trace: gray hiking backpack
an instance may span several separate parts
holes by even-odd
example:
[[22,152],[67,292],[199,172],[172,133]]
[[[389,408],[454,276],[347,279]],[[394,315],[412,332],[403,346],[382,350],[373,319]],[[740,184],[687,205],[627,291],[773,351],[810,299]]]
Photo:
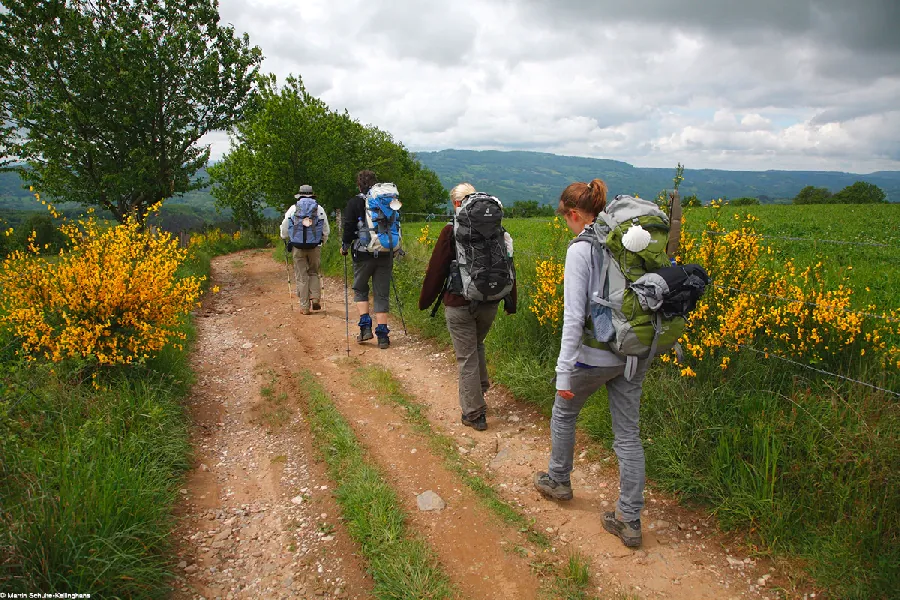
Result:
[[451,266],[449,291],[474,302],[500,301],[511,292],[515,278],[514,266],[506,246],[505,231],[501,224],[503,215],[502,205],[497,198],[488,194],[476,192],[465,197],[453,224],[453,229],[456,257]]
[[589,301],[590,312],[582,341],[588,346],[607,349],[626,357],[625,379],[631,380],[636,371],[638,359],[649,359],[674,347],[685,328],[685,319],[683,314],[665,314],[659,302],[650,301],[644,292],[644,283],[654,277],[652,273],[672,266],[666,252],[669,229],[669,218],[652,202],[625,195],[615,197],[598,216],[594,224],[570,243],[591,242],[594,252],[594,266],[600,269],[600,281],[603,289],[591,291]]

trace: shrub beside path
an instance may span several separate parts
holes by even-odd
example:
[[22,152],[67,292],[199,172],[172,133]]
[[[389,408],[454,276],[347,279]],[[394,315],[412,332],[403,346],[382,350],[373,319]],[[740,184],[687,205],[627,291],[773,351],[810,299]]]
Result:
[[[364,575],[365,566],[343,526],[322,465],[314,461],[313,442],[302,415],[303,402],[294,375],[304,369],[314,373],[398,495],[414,530],[427,540],[464,598],[529,598],[549,589],[543,567],[576,552],[587,559],[592,577],[590,593],[602,598],[717,599],[803,597],[782,566],[748,556],[734,540],[717,532],[709,516],[685,510],[671,498],[650,488],[644,521],[645,541],[641,550],[631,551],[602,529],[599,514],[613,503],[617,494],[616,458],[595,444],[582,440],[573,478],[576,498],[567,504],[545,500],[531,487],[531,473],[546,466],[550,438],[547,418],[498,389],[489,391],[488,432],[476,432],[459,424],[456,394],[456,370],[452,352],[393,327],[391,350],[351,342],[351,360],[346,359],[343,282],[326,281],[324,312],[303,318],[287,295],[284,265],[273,261],[269,251],[248,251],[214,260],[212,281],[223,290],[208,300],[198,319],[199,336],[194,363],[199,379],[192,404],[197,459],[186,488],[181,552],[187,571],[175,597],[291,597],[301,585],[309,596],[371,597],[371,585]],[[359,364],[384,367],[412,401],[421,405],[432,429],[453,439],[457,451],[505,501],[534,522],[534,529],[550,539],[546,549],[527,542],[525,535],[494,516],[458,476],[447,470],[424,436],[404,420],[404,411],[358,383]],[[441,512],[419,512],[416,507],[416,495],[431,488],[448,502]]]

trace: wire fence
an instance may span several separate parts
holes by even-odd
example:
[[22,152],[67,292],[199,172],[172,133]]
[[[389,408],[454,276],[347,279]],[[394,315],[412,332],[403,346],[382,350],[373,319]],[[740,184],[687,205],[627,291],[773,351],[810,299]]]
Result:
[[[791,236],[784,236],[760,234],[748,234],[759,239],[767,239],[791,241],[796,241],[817,244],[828,244],[858,246],[864,246],[882,248],[895,248],[900,247],[900,244],[889,244],[864,241],[835,240],[829,239]],[[706,234],[720,236],[728,235],[731,231],[726,230],[722,231],[712,230],[687,229],[684,231],[697,235]]]
[[900,397],[900,392],[885,388],[860,380],[850,377],[814,367],[810,365],[779,355],[770,351],[757,349],[751,346],[740,344],[736,344],[737,347],[762,355],[766,358],[770,358],[775,359],[812,371],[873,389],[893,396]]

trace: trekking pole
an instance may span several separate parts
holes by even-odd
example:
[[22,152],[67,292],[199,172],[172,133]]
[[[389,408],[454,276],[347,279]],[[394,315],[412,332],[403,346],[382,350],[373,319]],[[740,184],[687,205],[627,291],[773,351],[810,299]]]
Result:
[[393,275],[394,260],[393,243],[393,236],[389,225],[388,230],[390,264],[390,279],[394,292],[398,307],[398,311],[401,319],[401,323],[404,331],[404,335],[408,335],[402,311],[402,304],[397,289],[395,279]]
[[288,262],[287,244],[285,247],[285,260],[287,275],[287,281],[289,290],[289,294],[291,310],[294,311],[293,294],[291,281],[290,270],[290,266]]
[[347,350],[348,359],[350,355],[349,332],[349,307],[348,284],[348,276],[347,257],[345,253],[343,256],[344,260],[345,307],[346,336]]
[[394,290],[395,298],[397,302],[398,306],[398,310],[405,335],[408,335],[402,310],[402,303],[398,294],[395,280],[391,272],[391,282]]

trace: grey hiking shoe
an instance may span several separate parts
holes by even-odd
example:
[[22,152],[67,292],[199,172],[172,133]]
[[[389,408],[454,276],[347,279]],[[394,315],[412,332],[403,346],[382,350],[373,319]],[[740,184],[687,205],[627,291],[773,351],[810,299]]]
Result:
[[640,519],[632,521],[624,521],[618,518],[615,512],[606,512],[603,516],[603,527],[610,533],[619,537],[625,546],[631,548],[635,548],[640,546],[642,542],[641,526]]
[[462,415],[461,420],[463,424],[474,429],[478,431],[484,431],[487,429],[486,416],[483,414],[479,416],[472,419],[467,418],[465,415]]
[[373,338],[373,333],[371,327],[361,326],[360,328],[360,332],[356,338],[358,343],[361,343],[365,341],[369,340]]
[[534,485],[536,489],[544,495],[551,498],[559,500],[572,500],[573,494],[570,482],[565,484],[557,482],[550,477],[548,473],[544,472],[537,472],[534,476]]

